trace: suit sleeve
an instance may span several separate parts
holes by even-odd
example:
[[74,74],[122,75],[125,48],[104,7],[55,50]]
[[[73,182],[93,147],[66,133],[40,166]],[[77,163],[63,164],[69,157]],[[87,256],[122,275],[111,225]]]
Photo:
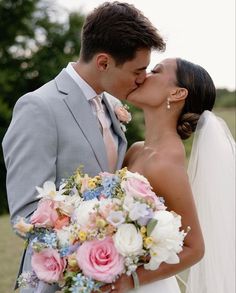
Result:
[[57,130],[54,118],[48,104],[44,100],[37,96],[31,94],[27,94],[18,100],[15,106],[11,123],[3,140],[3,150],[7,173],[7,179],[6,184],[9,208],[12,222],[15,222],[17,216],[29,217],[37,207],[36,192],[35,186],[42,186],[45,181],[50,180],[55,182],[56,174],[57,137]]

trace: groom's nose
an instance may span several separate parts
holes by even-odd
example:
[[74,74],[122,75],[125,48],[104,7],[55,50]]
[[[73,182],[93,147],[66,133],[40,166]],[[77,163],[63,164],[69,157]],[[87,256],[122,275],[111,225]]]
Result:
[[137,76],[136,81],[135,81],[138,86],[140,85],[145,81],[146,77],[146,71],[145,71],[141,73]]

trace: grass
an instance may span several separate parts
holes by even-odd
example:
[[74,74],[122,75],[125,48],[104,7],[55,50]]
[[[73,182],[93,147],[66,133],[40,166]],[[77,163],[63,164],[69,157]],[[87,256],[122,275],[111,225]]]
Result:
[[1,268],[0,273],[0,293],[9,293],[14,291],[15,282],[18,271],[21,254],[23,250],[23,246],[24,244],[23,240],[16,236],[12,230],[11,231],[9,216],[5,215],[0,217],[0,230],[1,232],[0,249]]
[[[16,236],[12,230],[10,226],[9,218],[8,214],[0,217],[0,230],[1,234],[0,247],[0,258],[1,262],[0,279],[0,293],[8,293],[13,292],[13,290],[19,266],[20,259],[24,244],[23,240]],[[216,109],[216,114],[224,119],[228,125],[235,139],[236,112],[235,109]],[[187,271],[186,271],[182,273],[179,275],[186,281]],[[191,146],[191,142],[190,139],[187,143],[187,146],[190,150]],[[180,284],[183,293],[185,288]]]

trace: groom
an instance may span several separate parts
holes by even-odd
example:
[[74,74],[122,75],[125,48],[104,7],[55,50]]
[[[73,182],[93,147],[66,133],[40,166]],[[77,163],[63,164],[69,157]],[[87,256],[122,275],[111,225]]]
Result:
[[[83,171],[93,177],[101,171],[112,171],[121,167],[127,144],[119,122],[115,116],[108,97],[103,92],[107,92],[121,100],[126,99],[127,95],[143,83],[146,75],[146,69],[149,64],[151,49],[164,50],[165,44],[162,38],[146,17],[131,4],[116,2],[106,2],[98,7],[87,16],[82,30],[80,59],[76,62],[68,64],[55,78],[35,91],[26,94],[18,100],[15,106],[11,123],[3,141],[3,149],[7,172],[7,189],[9,206],[12,223],[19,216],[30,217],[36,208],[37,203],[35,186],[42,186],[45,181],[49,180],[55,182],[58,187],[62,178],[70,176],[78,166],[84,165]],[[102,107],[104,111],[107,125],[115,146],[115,160],[113,170],[109,169],[109,159],[106,147],[102,135],[102,127],[97,116],[95,97],[102,96]],[[30,254],[29,249],[24,252],[20,272],[30,270]],[[52,285],[41,284],[43,288],[41,292],[55,292],[57,288]],[[20,292],[32,292],[35,290],[28,289]]]

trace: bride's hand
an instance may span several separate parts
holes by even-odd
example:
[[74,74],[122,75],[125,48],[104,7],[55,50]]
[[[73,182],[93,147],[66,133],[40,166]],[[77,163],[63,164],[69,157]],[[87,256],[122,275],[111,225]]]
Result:
[[125,293],[134,288],[132,276],[127,276],[126,274],[122,274],[116,281],[111,284],[109,284],[105,285],[100,288],[102,292],[121,293]]

